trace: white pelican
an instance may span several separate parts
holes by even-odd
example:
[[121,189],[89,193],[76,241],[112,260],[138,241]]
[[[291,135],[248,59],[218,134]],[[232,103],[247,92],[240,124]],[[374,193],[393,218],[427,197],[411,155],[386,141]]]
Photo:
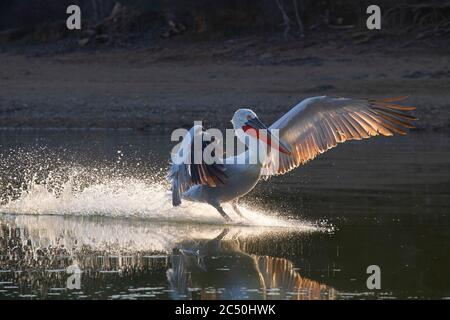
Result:
[[[402,106],[395,103],[405,98],[396,98],[380,100],[341,98],[321,96],[308,98],[300,102],[269,127],[269,129],[279,129],[279,141],[268,130],[265,136],[256,134],[254,130],[268,129],[251,109],[240,109],[236,111],[231,121],[237,136],[240,141],[247,145],[247,150],[235,157],[226,158],[233,160],[210,164],[172,164],[168,176],[172,186],[172,201],[174,206],[181,204],[181,198],[211,204],[228,221],[232,220],[220,205],[229,202],[238,215],[243,217],[237,205],[238,199],[252,190],[261,178],[284,174],[305,163],[340,143],[350,140],[359,140],[379,135],[388,136],[395,134],[406,134],[405,128],[414,128],[411,122],[417,119],[405,113],[415,109],[414,107]],[[260,159],[255,165],[246,161],[241,165],[238,158],[249,159],[255,151],[251,146],[256,144],[247,143],[252,139],[261,140],[272,148],[276,145],[279,152],[269,152],[265,159]],[[182,143],[189,148],[197,135],[205,134],[201,126],[194,126],[185,137]],[[278,162],[274,161],[274,154],[278,155]],[[179,150],[178,156],[183,157]]]

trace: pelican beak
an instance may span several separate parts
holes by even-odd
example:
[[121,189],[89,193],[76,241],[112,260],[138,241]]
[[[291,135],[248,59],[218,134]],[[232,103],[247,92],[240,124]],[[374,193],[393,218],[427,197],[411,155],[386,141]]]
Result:
[[272,133],[270,129],[256,117],[251,119],[246,122],[244,128],[243,126],[243,131],[249,134],[254,136],[258,139],[264,142],[271,147],[276,149],[282,153],[289,155],[292,153],[289,145],[276,137]]

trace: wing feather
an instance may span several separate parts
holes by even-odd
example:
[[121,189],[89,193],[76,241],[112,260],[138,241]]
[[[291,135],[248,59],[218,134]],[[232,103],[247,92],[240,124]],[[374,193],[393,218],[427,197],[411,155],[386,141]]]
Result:
[[[283,174],[313,159],[318,155],[346,141],[364,139],[379,135],[388,136],[395,134],[405,135],[408,128],[414,128],[412,121],[418,120],[406,112],[416,109],[410,106],[404,106],[396,104],[407,97],[391,98],[380,100],[339,98],[322,96],[305,99],[276,121],[269,129],[279,129],[279,138],[292,147],[292,155],[278,154],[272,154],[270,160],[263,169],[263,175],[267,176]],[[273,159],[276,155],[280,159]]]
[[[212,187],[216,187],[225,184],[228,178],[225,166],[218,162],[212,164],[202,163],[194,163],[194,142],[197,136],[206,134],[200,126],[194,126],[183,138],[180,148],[175,155],[178,159],[177,163],[172,163],[169,171],[168,178],[172,185],[172,202],[175,207],[181,204],[181,195],[192,186],[197,185],[206,185]],[[201,138],[202,144],[202,153],[211,142]],[[183,161],[187,159],[191,161]]]

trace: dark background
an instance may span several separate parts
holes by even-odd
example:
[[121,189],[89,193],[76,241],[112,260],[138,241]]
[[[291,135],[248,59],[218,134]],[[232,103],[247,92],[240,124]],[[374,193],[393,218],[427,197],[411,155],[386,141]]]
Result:
[[[387,35],[397,35],[426,32],[428,37],[432,36],[449,35],[450,2],[446,1],[418,1],[406,0],[394,1],[380,0],[375,2],[362,0],[358,1],[344,0],[335,1],[325,0],[318,1],[306,0],[240,0],[198,0],[194,1],[170,0],[155,0],[151,1],[135,0],[63,0],[59,1],[43,0],[5,0],[0,3],[0,29],[5,31],[1,34],[7,38],[8,33],[12,37],[6,40],[17,40],[29,37],[36,41],[46,41],[64,38],[70,34],[59,28],[66,18],[65,9],[71,4],[77,4],[82,8],[83,22],[91,27],[99,26],[99,23],[111,28],[111,36],[121,32],[125,38],[133,33],[155,33],[161,31],[171,23],[182,24],[186,29],[182,32],[203,37],[210,35],[229,37],[247,35],[275,34],[279,33],[288,38],[304,35],[313,35],[327,29],[353,29],[365,31],[366,19],[365,9],[372,4],[377,4],[382,8],[383,18],[383,32]],[[116,3],[126,7],[126,12],[113,22],[106,22],[105,18],[110,16]]]
[[[29,180],[50,177],[48,187],[65,185],[71,168],[87,168],[74,177],[73,190],[82,192],[87,183],[98,183],[107,190],[112,185],[105,171],[95,172],[107,157],[106,168],[116,169],[118,179],[137,176],[139,183],[165,174],[169,159],[170,133],[175,128],[192,126],[194,120],[202,120],[205,126],[229,127],[233,112],[240,107],[251,107],[269,125],[303,98],[320,95],[383,98],[408,95],[403,104],[416,106],[417,128],[406,137],[372,139],[366,142],[348,143],[327,153],[290,174],[263,182],[244,200],[249,207],[256,205],[309,221],[324,220],[336,229],[332,234],[313,234],[310,238],[264,239],[248,242],[246,250],[252,254],[280,256],[294,262],[302,275],[329,284],[342,292],[365,290],[365,266],[379,262],[383,267],[383,289],[395,297],[413,297],[440,298],[449,296],[449,211],[450,47],[450,1],[315,1],[293,0],[231,1],[130,1],[0,0],[0,182],[2,201],[6,203],[5,195],[26,196]],[[138,267],[132,278],[120,278],[112,289],[100,294],[106,297],[143,280],[144,288],[167,283],[165,268],[159,268],[157,276],[148,276],[152,269]],[[17,249],[16,223],[2,222],[4,264],[23,263],[21,253],[10,259]],[[46,297],[41,281],[42,275],[31,260],[29,277],[23,273],[2,273],[3,278],[33,282],[34,287],[10,288],[14,298],[25,289]],[[64,24],[68,4],[80,4],[82,12],[82,30],[69,32]],[[382,11],[382,30],[366,30],[368,4],[378,4]],[[139,220],[124,218],[123,224],[113,219],[105,233],[131,233],[128,224],[144,225]],[[46,202],[38,199],[32,206],[20,207],[20,213],[35,210],[46,212]],[[80,240],[86,240],[86,220],[76,221],[66,227],[80,226]],[[106,277],[91,287],[93,293],[108,286]],[[86,213],[96,215],[97,201],[88,201]],[[124,150],[127,162],[117,163],[117,150]],[[36,228],[35,220],[26,220],[23,230]],[[143,192],[143,196],[150,204],[155,194]],[[48,286],[60,287],[60,283],[47,278]],[[64,264],[63,260],[50,260],[43,254],[42,260]],[[59,225],[50,218],[49,229]],[[102,193],[94,192],[93,197],[102,198]],[[133,189],[125,179],[125,189]],[[124,202],[133,205],[134,198]],[[29,130],[55,128],[59,130]],[[51,213],[60,214],[57,207]]]
[[[417,125],[420,130],[449,130],[450,121],[448,89],[450,85],[449,41],[450,37],[450,1],[349,1],[273,0],[251,1],[199,0],[195,1],[91,0],[66,1],[36,0],[5,0],[0,2],[0,58],[3,66],[0,70],[0,127],[67,128],[131,128],[141,130],[169,131],[181,126],[190,127],[193,120],[203,120],[207,125],[224,126],[238,107],[247,106],[264,115],[264,120],[270,123],[304,97],[318,95],[349,96],[380,98],[409,95],[407,103],[418,107],[417,114],[421,121]],[[82,29],[70,31],[66,28],[66,7],[71,4],[79,4],[82,12]],[[366,29],[367,7],[372,4],[380,5],[383,25],[380,31]]]

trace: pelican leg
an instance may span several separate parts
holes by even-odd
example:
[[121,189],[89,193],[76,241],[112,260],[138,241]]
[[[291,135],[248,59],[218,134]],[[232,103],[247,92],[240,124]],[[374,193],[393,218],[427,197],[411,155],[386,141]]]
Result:
[[232,202],[232,207],[235,212],[242,218],[245,218],[242,213],[238,206],[238,199],[237,199]]
[[219,203],[211,203],[212,206],[216,208],[216,209],[222,216],[227,222],[231,222],[232,220],[228,215],[223,209],[220,205]]

